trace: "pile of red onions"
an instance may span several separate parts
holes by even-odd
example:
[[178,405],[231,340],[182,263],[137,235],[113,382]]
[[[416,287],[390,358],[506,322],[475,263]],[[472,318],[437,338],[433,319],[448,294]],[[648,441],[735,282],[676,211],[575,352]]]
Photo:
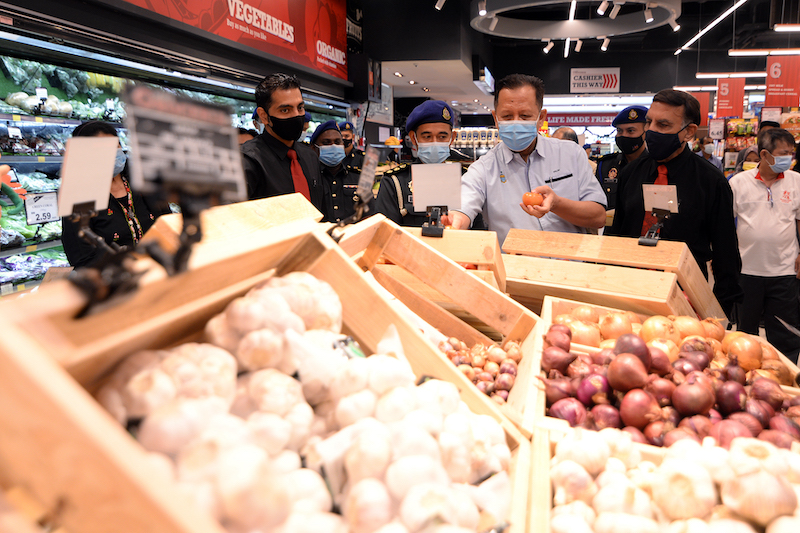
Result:
[[[497,403],[505,403],[516,379],[519,363],[522,357],[519,344],[515,342],[506,342],[504,349],[498,345],[486,346],[482,344],[476,344],[470,350],[466,344],[455,337],[451,337],[445,342],[440,343],[439,348],[458,369],[469,379],[473,382],[480,391],[489,396]],[[567,339],[567,347],[569,347],[569,339]]]
[[[547,399],[548,415],[566,420],[574,427],[579,426],[591,429],[619,428],[629,433],[639,442],[667,446],[680,439],[700,440],[709,435],[726,448],[735,437],[756,437],[785,448],[800,440],[800,397],[785,394],[776,380],[749,371],[739,365],[739,357],[745,357],[752,366],[754,355],[740,350],[752,348],[739,333],[729,340],[719,326],[712,323],[707,327],[714,337],[697,334],[708,323],[688,318],[668,324],[663,321],[646,322],[647,334],[675,335],[677,352],[671,355],[661,348],[668,343],[646,343],[642,337],[633,333],[622,333],[612,345],[590,354],[571,352],[570,327],[554,323],[546,334],[542,360],[544,391]],[[734,348],[728,354],[716,349],[723,338]]]

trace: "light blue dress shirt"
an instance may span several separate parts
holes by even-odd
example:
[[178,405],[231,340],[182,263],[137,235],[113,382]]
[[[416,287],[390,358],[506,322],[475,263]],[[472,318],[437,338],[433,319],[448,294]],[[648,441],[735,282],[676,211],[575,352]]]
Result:
[[539,134],[534,151],[529,156],[527,162],[501,142],[469,167],[468,171],[462,178],[460,211],[472,220],[482,212],[489,230],[496,232],[501,246],[511,228],[580,233],[585,233],[586,229],[574,225],[551,212],[539,219],[528,214],[519,207],[524,193],[546,184],[559,196],[577,201],[593,201],[606,207],[606,197],[599,182],[594,176],[585,152],[582,147],[573,142],[549,138]]

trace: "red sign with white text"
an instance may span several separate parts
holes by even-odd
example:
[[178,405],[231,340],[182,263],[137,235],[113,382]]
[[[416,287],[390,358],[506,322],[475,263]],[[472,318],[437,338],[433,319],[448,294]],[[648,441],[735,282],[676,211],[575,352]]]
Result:
[[549,127],[556,126],[610,126],[612,121],[616,117],[616,113],[548,113],[546,119]]
[[787,107],[797,107],[800,102],[800,56],[769,56],[767,60],[767,73],[765,99],[764,106]]
[[719,78],[717,81],[717,103],[716,118],[741,118],[743,110],[744,90],[745,82],[745,78]]
[[708,126],[708,117],[710,109],[710,93],[704,91],[702,92],[690,92],[688,93],[697,99],[700,105],[701,122],[699,126]]
[[347,79],[346,0],[125,0],[129,3],[218,36],[342,79]]

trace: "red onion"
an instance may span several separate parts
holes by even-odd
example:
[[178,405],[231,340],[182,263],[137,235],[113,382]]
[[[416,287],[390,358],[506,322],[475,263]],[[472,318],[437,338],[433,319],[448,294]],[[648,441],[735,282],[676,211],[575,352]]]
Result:
[[622,426],[620,415],[618,410],[613,406],[606,404],[600,404],[593,407],[590,412],[590,415],[594,422],[595,427],[599,430],[609,427],[616,428],[621,428]]
[[786,410],[785,415],[796,423],[800,420],[800,405],[794,405],[796,406],[791,406]]
[[470,364],[472,359],[471,357],[462,355],[455,355],[451,360],[455,366],[458,366],[464,364]]
[[649,444],[656,446],[662,446],[664,441],[664,434],[672,429],[670,425],[670,429],[666,429],[668,424],[660,419],[649,424],[644,428],[643,433]]
[[[706,354],[708,362],[712,360],[714,356],[714,350],[712,346],[701,337],[697,336],[692,336],[683,341],[679,348],[679,352],[701,352]],[[679,357],[683,357],[682,353]]]
[[633,389],[626,393],[620,405],[620,414],[622,419],[626,426],[631,426],[642,429],[650,423],[661,418],[661,411],[657,401],[652,395],[641,389]]
[[779,410],[783,404],[784,396],[779,384],[767,378],[758,378],[752,383],[749,397],[765,401],[775,410]]
[[699,370],[699,367],[695,364],[687,359],[683,358],[680,358],[672,364],[673,369],[685,375],[689,374],[691,372]]
[[596,352],[592,353],[591,355],[593,363],[599,365],[607,365],[616,357],[616,353],[610,348],[606,348]]
[[713,391],[703,384],[699,383],[696,375],[690,374],[687,378],[687,380],[676,388],[672,396],[672,404],[682,415],[689,416],[699,414],[706,414],[714,404],[715,399]]
[[538,378],[544,383],[545,391],[545,395],[547,400],[547,404],[551,405],[561,399],[571,397],[573,394],[573,389],[570,380],[563,378],[550,379]]
[[553,324],[545,335],[545,340],[550,346],[554,346],[566,351],[570,351],[571,337],[571,330],[566,326],[558,324]]
[[590,375],[582,380],[577,389],[577,399],[587,407],[590,407],[595,404],[600,403],[607,403],[607,394],[611,391],[607,381],[603,376],[597,375]]
[[708,417],[701,415],[694,415],[696,416],[687,417],[680,421],[678,427],[688,429],[702,439],[709,435],[713,424]]
[[616,390],[626,392],[630,390],[644,387],[647,381],[647,370],[643,363],[636,355],[628,353],[621,353],[609,364],[607,377],[610,386]]
[[554,324],[549,327],[548,332],[554,331],[555,332],[560,332],[565,333],[571,340],[572,334],[571,329],[565,324]]
[[679,440],[686,439],[690,439],[699,443],[701,440],[698,435],[689,429],[684,427],[680,427],[667,432],[663,437],[663,446],[667,448]]
[[661,408],[661,416],[664,421],[671,423],[673,427],[677,427],[681,419],[681,416],[675,408],[671,406],[666,406]]
[[721,415],[718,411],[714,409],[710,409],[707,415],[712,424],[715,424],[722,420],[722,416]]
[[800,395],[798,395],[792,397],[789,402],[789,406],[792,407],[796,406],[800,406]]
[[639,358],[645,367],[645,371],[650,370],[651,360],[651,356],[648,348],[644,340],[636,334],[630,333],[626,333],[617,338],[614,348],[614,353],[619,354],[627,353],[632,354]]
[[583,378],[587,376],[591,373],[591,369],[589,364],[583,360],[578,358],[568,366],[567,371],[567,375],[574,378],[577,377]]
[[623,427],[623,431],[630,434],[633,442],[637,442],[643,444],[648,444],[647,440],[642,432],[637,428],[628,426],[624,428]]
[[506,400],[508,399],[509,391],[505,390],[496,390],[494,394],[504,399],[502,400]]
[[770,419],[769,428],[774,430],[781,431],[791,436],[796,439],[800,440],[800,427],[789,418],[781,414],[777,414],[772,418]]
[[654,396],[662,407],[670,404],[673,393],[677,386],[670,380],[651,375],[648,382],[643,389]]
[[605,378],[607,378],[607,365],[603,365],[591,364],[589,365],[590,371],[590,373],[593,374],[601,375]]
[[505,373],[500,373],[495,380],[495,390],[504,390],[508,391],[513,387],[515,380],[515,376]]
[[553,346],[543,349],[542,355],[541,366],[544,371],[548,373],[551,369],[559,371],[562,374],[566,374],[568,366],[577,358],[577,355],[566,351],[558,347]]
[[769,427],[769,421],[775,414],[774,410],[767,402],[753,398],[749,398],[746,402],[745,411],[755,417],[763,428]]
[[565,398],[554,403],[549,410],[549,415],[558,418],[563,419],[568,421],[572,427],[581,426],[586,420],[587,412],[584,406],[576,398]]
[[738,358],[734,355],[730,355],[729,362],[724,369],[728,381],[735,381],[743,385],[745,384],[746,380],[746,374],[745,370],[741,368],[738,364]]
[[493,382],[494,378],[491,373],[487,372],[481,372],[476,374],[476,377],[479,382],[482,381]]
[[651,372],[663,377],[671,373],[673,369],[668,355],[661,349],[655,346],[651,346],[649,349],[651,357],[651,361],[650,372]]
[[743,385],[734,381],[728,381],[721,384],[716,393],[716,398],[718,409],[722,415],[726,416],[732,413],[744,411],[747,399],[747,394]]
[[500,366],[499,371],[502,374],[509,374],[515,376],[517,375],[518,367],[517,363],[510,359],[505,359]]
[[752,437],[757,437],[763,429],[759,421],[751,414],[744,412],[736,412],[729,415],[729,420],[733,420],[741,423],[748,428],[752,434]]
[[715,378],[703,372],[699,371],[695,371],[686,375],[687,380],[690,376],[694,376],[697,383],[706,387],[713,393],[716,391]]
[[679,357],[687,360],[693,363],[699,370],[703,370],[707,368],[710,362],[710,358],[708,356],[705,352],[695,351],[684,351],[679,353]]
[[482,392],[487,395],[491,393],[494,389],[494,385],[492,382],[488,381],[479,381],[476,383],[476,387]]
[[739,422],[732,420],[722,420],[713,426],[709,435],[714,438],[718,445],[727,449],[734,438],[741,437],[753,437],[750,431],[746,426]]
[[770,429],[766,429],[759,434],[758,439],[769,442],[780,448],[791,449],[793,443],[798,441],[798,440],[784,432]]

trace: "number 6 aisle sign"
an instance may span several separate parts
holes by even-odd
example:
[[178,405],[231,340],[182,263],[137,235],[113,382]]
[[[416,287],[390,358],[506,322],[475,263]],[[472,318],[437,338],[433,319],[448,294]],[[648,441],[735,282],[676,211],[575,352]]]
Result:
[[766,90],[764,106],[797,107],[800,103],[800,56],[770,56],[767,60],[767,73]]

